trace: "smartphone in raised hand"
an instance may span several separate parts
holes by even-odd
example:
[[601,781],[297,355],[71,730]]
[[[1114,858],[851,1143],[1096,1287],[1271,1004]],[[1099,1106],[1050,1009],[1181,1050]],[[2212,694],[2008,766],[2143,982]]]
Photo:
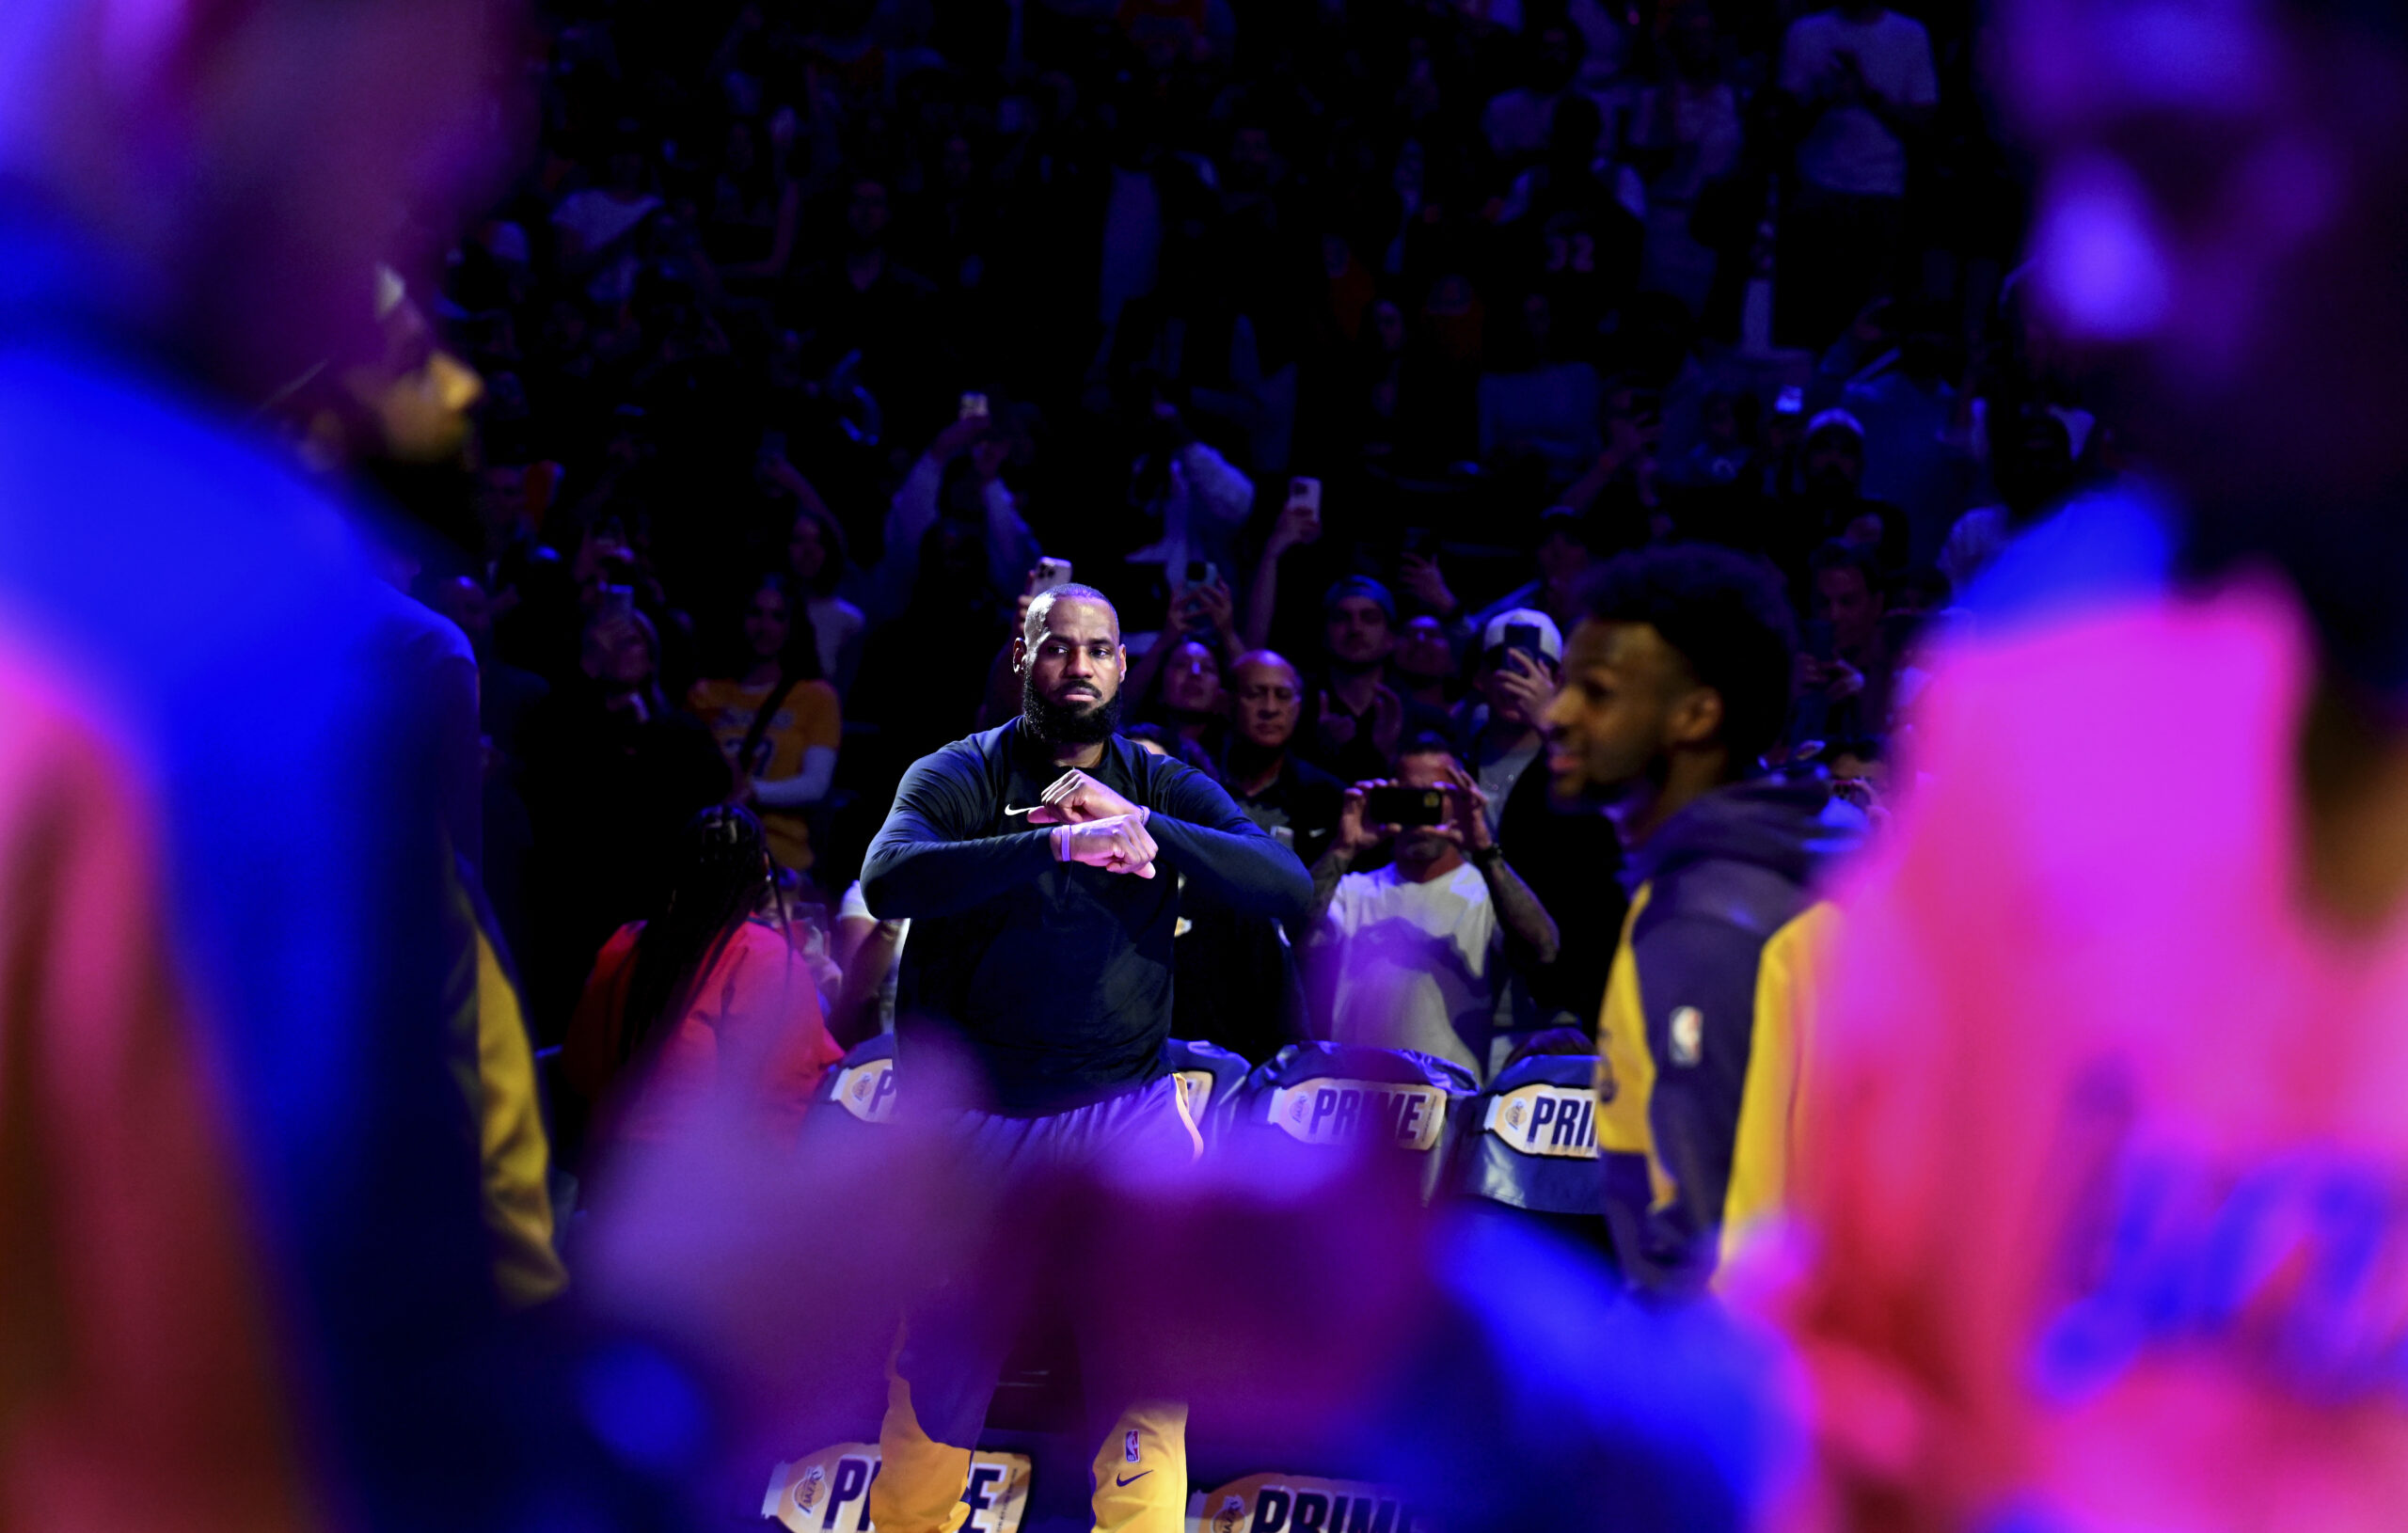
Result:
[[1072,567],[1069,561],[1042,556],[1033,568],[1028,580],[1026,593],[1032,597],[1053,589],[1072,583]]
[[1364,794],[1364,818],[1367,824],[1410,827],[1434,827],[1446,822],[1446,796],[1444,790],[1390,785],[1371,788]]
[[1305,510],[1314,521],[1319,519],[1322,500],[1322,482],[1316,478],[1300,476],[1291,479],[1287,505]]

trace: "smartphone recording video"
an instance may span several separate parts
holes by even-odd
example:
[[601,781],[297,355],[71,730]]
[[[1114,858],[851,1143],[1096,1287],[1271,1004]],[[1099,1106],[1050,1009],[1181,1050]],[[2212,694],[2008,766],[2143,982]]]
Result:
[[1431,827],[1443,823],[1445,816],[1445,795],[1439,790],[1392,786],[1371,788],[1366,793],[1364,817],[1367,824],[1410,827]]

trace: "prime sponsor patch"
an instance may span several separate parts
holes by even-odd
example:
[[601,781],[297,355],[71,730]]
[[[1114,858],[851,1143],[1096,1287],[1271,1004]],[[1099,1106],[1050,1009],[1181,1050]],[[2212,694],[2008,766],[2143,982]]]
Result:
[[1598,1154],[1595,1094],[1579,1088],[1533,1083],[1491,1098],[1481,1128],[1502,1139],[1513,1150],[1525,1155],[1595,1160]]
[[1301,1142],[1319,1146],[1385,1140],[1411,1151],[1428,1151],[1435,1146],[1444,1128],[1449,1094],[1431,1085],[1318,1078],[1271,1092],[1268,1120]]
[[1189,1533],[1426,1533],[1413,1510],[1392,1491],[1367,1483],[1267,1472],[1244,1478],[1190,1499]]
[[[880,1448],[875,1444],[845,1443],[776,1466],[762,1505],[762,1517],[778,1521],[794,1533],[875,1533],[869,1513],[869,1490],[881,1467]],[[979,1451],[973,1454],[961,1501],[969,1508],[964,1533],[1017,1533],[1024,1512],[1032,1461],[1025,1455]]]

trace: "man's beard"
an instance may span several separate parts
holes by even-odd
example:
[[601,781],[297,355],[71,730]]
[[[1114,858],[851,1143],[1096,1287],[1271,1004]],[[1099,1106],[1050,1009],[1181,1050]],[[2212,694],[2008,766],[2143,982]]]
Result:
[[1121,709],[1118,692],[1101,703],[1082,705],[1053,703],[1038,692],[1033,672],[1022,672],[1022,718],[1025,728],[1037,738],[1054,745],[1091,745],[1110,737],[1117,729]]
[[1393,852],[1395,861],[1418,866],[1427,866],[1442,860],[1451,850],[1457,849],[1450,839],[1434,830],[1410,827],[1398,836]]

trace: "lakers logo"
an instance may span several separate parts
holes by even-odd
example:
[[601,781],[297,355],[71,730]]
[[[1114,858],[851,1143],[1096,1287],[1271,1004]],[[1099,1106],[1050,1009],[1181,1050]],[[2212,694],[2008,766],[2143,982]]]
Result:
[[834,1100],[855,1118],[871,1123],[891,1122],[895,1109],[895,1077],[893,1060],[876,1059],[842,1070],[835,1088]]
[[1212,1533],[1234,1533],[1244,1514],[1246,1503],[1241,1496],[1231,1495],[1225,1498],[1219,1510],[1211,1523]]
[[822,1466],[815,1464],[808,1468],[794,1492],[796,1506],[807,1512],[813,1509],[824,1485],[825,1472]]

